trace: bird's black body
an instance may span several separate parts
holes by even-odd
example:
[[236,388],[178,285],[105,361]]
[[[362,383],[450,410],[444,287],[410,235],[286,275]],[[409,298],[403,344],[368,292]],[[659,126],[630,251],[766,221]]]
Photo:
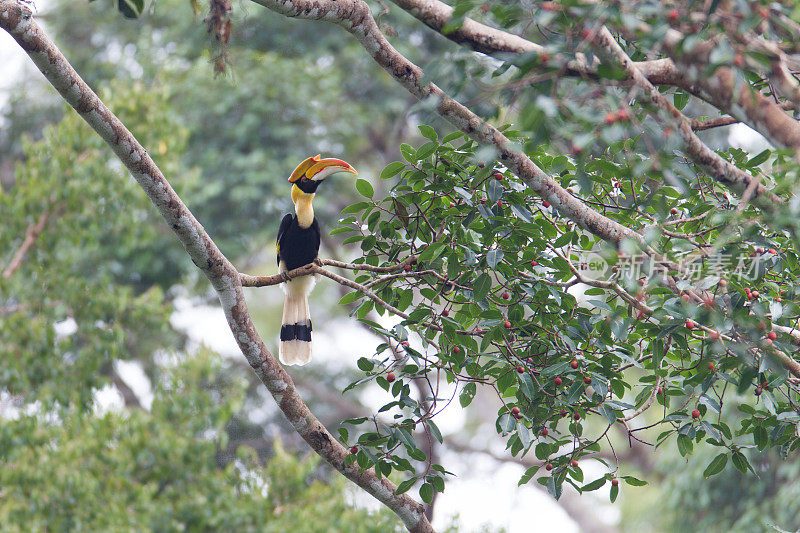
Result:
[[287,271],[303,266],[312,262],[317,258],[320,245],[320,228],[316,216],[308,228],[300,227],[297,216],[293,214],[286,214],[283,219],[279,228],[277,240],[278,248],[278,263],[283,261]]

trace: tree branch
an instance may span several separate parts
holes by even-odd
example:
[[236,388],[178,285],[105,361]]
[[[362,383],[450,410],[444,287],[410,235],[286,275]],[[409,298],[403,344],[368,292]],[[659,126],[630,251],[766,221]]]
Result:
[[405,494],[395,495],[396,486],[385,478],[379,480],[372,469],[361,471],[357,465],[347,463],[348,452],[327,430],[310,411],[298,393],[291,378],[266,347],[257,332],[247,309],[239,273],[218,248],[178,196],[144,148],[80,77],[55,45],[35,22],[29,9],[17,0],[0,0],[0,26],[10,34],[30,57],[47,79],[105,141],[129,170],[180,240],[192,260],[210,281],[217,293],[234,337],[249,363],[295,429],[311,448],[349,479],[361,487],[397,514],[411,532],[429,532],[434,531],[424,515],[424,507]]
[[51,208],[46,208],[41,214],[37,222],[27,228],[25,237],[20,247],[12,258],[7,267],[3,273],[3,278],[7,279],[11,277],[14,273],[21,265],[25,257],[39,236],[43,231],[51,215]]

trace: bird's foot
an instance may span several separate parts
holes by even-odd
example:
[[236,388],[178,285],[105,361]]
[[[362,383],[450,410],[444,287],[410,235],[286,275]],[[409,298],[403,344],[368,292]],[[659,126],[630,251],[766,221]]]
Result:
[[314,264],[319,267],[323,267],[324,265],[322,261],[319,257],[318,257],[313,260],[313,264]]
[[288,272],[286,271],[282,271],[281,273],[280,271],[281,280],[282,278],[283,282],[287,282],[290,281],[291,278],[288,276]]

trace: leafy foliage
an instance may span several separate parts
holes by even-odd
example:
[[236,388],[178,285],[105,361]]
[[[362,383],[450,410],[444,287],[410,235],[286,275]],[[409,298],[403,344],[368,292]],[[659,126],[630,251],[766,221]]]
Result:
[[[728,256],[757,264],[754,281],[734,272],[724,281],[712,259],[695,264],[698,279],[678,282],[710,289],[715,298],[700,305],[674,293],[658,271],[626,277],[626,255],[639,253],[630,242],[617,251],[558,215],[499,164],[481,162],[477,144],[455,133],[439,141],[431,127],[420,127],[428,142],[418,147],[401,146],[405,161],[388,164],[380,177],[395,181],[385,198],[373,198],[372,190],[360,190],[367,200],[349,206],[337,232],[362,249],[361,264],[386,267],[416,255],[414,269],[382,276],[367,271],[355,280],[370,287],[380,300],[368,299],[356,290],[342,300],[357,303],[356,317],[398,344],[399,352],[383,343],[373,358],[358,362],[367,380],[373,379],[395,398],[379,410],[397,412],[396,421],[358,436],[360,465],[385,465],[378,470],[412,470],[401,454],[424,464],[428,460],[409,435],[449,401],[430,390],[429,406],[411,398],[409,380],[439,376],[461,387],[460,405],[468,406],[478,386],[493,389],[501,403],[495,425],[514,457],[532,453],[553,471],[537,479],[557,498],[565,481],[579,490],[596,490],[618,474],[619,466],[599,457],[606,434],[632,411],[654,405],[662,413],[654,423],[656,446],[675,438],[681,456],[703,443],[721,450],[704,471],[706,477],[720,473],[730,461],[742,471],[750,468],[743,450],[777,448],[784,457],[798,448],[795,384],[770,352],[754,353],[752,346],[763,346],[770,322],[790,324],[798,312],[792,267],[798,255],[788,238],[765,227],[759,233],[734,223],[741,215],[718,185],[704,175],[670,182],[656,168],[642,173],[641,140],[612,143],[604,159],[551,155],[541,147],[528,153],[546,173],[606,207],[605,215],[649,235],[649,244],[676,262],[691,254],[697,242],[721,245]],[[592,456],[608,466],[609,475],[586,485],[579,461]],[[421,476],[415,469],[403,489],[419,479],[442,488],[444,468],[429,464]],[[369,311],[386,314],[391,307],[405,319],[389,330],[366,318]],[[579,270],[589,253],[605,267],[591,279]],[[695,236],[694,228],[713,228],[689,239],[664,229],[670,227]],[[743,168],[751,168],[735,149],[727,155]],[[634,299],[654,310],[646,316],[631,305]],[[732,428],[728,413],[749,415]],[[575,291],[577,280],[592,282],[602,281]],[[774,346],[791,350],[791,343],[776,339]],[[431,489],[423,483],[419,493],[424,499]],[[385,378],[389,370],[398,377],[392,384]],[[641,484],[635,478],[621,477],[632,485]],[[744,298],[758,289],[761,296]],[[522,480],[534,477],[535,467]]]

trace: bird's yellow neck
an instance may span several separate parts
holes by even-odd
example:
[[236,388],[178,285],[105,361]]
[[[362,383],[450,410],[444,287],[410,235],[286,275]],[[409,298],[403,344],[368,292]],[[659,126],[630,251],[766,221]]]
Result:
[[297,185],[292,185],[291,197],[294,204],[299,226],[304,229],[310,227],[314,219],[314,212],[312,204],[312,201],[315,195],[312,193],[308,193],[304,192],[297,187]]

